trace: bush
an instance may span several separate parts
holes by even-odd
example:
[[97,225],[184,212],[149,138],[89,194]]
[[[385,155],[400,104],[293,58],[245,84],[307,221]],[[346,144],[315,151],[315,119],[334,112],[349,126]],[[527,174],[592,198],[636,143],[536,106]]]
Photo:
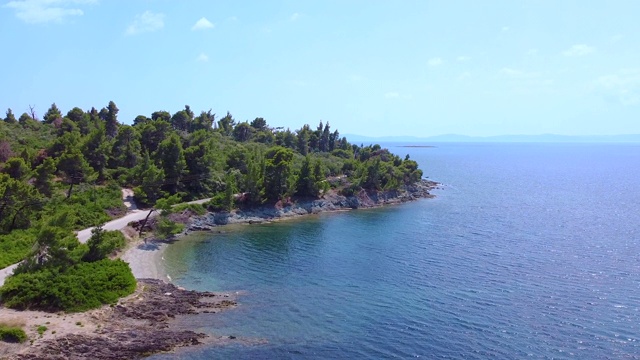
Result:
[[179,224],[168,219],[163,217],[161,217],[158,222],[156,226],[155,232],[159,237],[166,238],[179,233],[184,229],[184,224]]
[[15,327],[11,327],[2,325],[0,325],[0,340],[5,342],[18,343],[22,343],[27,340],[27,336],[23,329]]
[[200,204],[181,204],[175,206],[171,208],[171,213],[179,213],[188,210],[198,215],[204,215],[207,211],[204,205]]
[[40,336],[41,336],[49,329],[46,326],[42,325],[41,325],[37,327],[37,331]]
[[62,311],[77,312],[99,307],[103,304],[113,304],[121,297],[131,294],[135,290],[136,282],[127,263],[120,260],[113,260],[105,259],[90,263],[82,262],[67,268],[43,268],[33,272],[14,275],[6,279],[4,286],[0,288],[0,298],[5,306],[21,310],[28,309],[35,309],[49,311]]
[[97,261],[106,258],[115,251],[124,247],[126,243],[126,240],[123,234],[119,231],[106,231],[101,228],[103,227],[97,227],[92,231],[92,235],[87,244],[89,249],[85,255],[84,255],[82,260],[87,261]]
[[30,252],[35,242],[37,232],[35,228],[33,228],[26,230],[13,230],[10,234],[0,235],[0,269],[5,267],[23,260]]

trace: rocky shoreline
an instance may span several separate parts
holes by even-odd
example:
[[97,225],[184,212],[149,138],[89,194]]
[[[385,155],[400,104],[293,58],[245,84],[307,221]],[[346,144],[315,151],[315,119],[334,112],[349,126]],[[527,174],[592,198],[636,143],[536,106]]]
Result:
[[170,351],[178,347],[191,346],[206,343],[223,343],[244,341],[231,336],[214,338],[208,335],[188,330],[177,329],[170,324],[177,316],[219,312],[237,306],[234,297],[230,294],[190,291],[156,279],[139,279],[136,293],[120,301],[117,305],[105,307],[85,313],[87,322],[97,323],[98,327],[91,331],[81,331],[62,335],[39,341],[7,359],[45,359],[49,360],[68,359],[95,359],[99,360],[122,359],[140,359],[155,353]]
[[210,212],[201,216],[191,216],[187,224],[186,233],[193,231],[210,231],[217,227],[226,225],[247,223],[251,224],[268,222],[312,214],[316,214],[324,212],[342,211],[363,208],[374,208],[389,205],[398,204],[423,198],[430,198],[435,197],[429,192],[438,187],[439,183],[423,179],[416,184],[405,186],[399,190],[385,191],[368,191],[362,190],[358,193],[351,196],[344,196],[332,191],[319,199],[297,199],[295,203],[284,204],[280,202],[275,205],[264,206],[247,209],[241,209],[230,212]]

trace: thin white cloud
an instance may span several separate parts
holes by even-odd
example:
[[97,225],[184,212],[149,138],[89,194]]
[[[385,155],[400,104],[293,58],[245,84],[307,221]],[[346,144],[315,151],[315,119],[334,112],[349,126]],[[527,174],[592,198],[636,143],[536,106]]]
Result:
[[585,44],[576,44],[571,47],[563,52],[563,55],[566,56],[572,57],[579,56],[584,56],[593,53],[596,49],[593,47],[589,46]]
[[471,57],[464,55],[462,55],[457,57],[457,61],[461,62],[465,62],[471,60]]
[[150,11],[145,11],[142,15],[137,15],[135,19],[131,25],[130,24],[125,33],[128,35],[134,35],[147,32],[151,32],[159,30],[164,27],[164,21],[165,15],[161,13],[154,13]]
[[297,13],[295,13],[290,16],[290,20],[293,21],[295,21],[299,19],[301,15],[300,14],[296,12]]
[[510,27],[508,26],[503,26],[501,29],[502,32],[506,32],[510,30]]
[[443,64],[443,59],[436,57],[437,58],[432,58],[428,60],[427,64],[432,67],[439,66]]
[[607,93],[617,97],[622,104],[627,105],[635,105],[640,104],[640,68],[636,68],[634,69],[623,69],[614,74],[602,76],[596,79],[596,86]]
[[16,17],[25,22],[33,24],[54,22],[59,23],[63,22],[66,18],[74,16],[82,16],[85,12],[78,6],[98,3],[97,0],[16,0],[5,3],[4,7],[14,9]]
[[205,53],[201,53],[196,59],[197,62],[207,62],[209,61],[209,57]]
[[536,48],[532,48],[530,49],[525,53],[530,56],[534,56],[538,54],[539,50]]
[[215,27],[215,25],[209,21],[209,20],[204,17],[202,17],[192,26],[191,30],[193,31],[211,29]]
[[384,94],[384,97],[388,99],[395,99],[400,97],[400,94],[397,92],[388,92]]

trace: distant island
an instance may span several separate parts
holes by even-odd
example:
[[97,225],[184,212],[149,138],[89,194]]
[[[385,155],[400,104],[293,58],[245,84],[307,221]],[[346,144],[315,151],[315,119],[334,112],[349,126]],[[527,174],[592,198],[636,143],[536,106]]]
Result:
[[425,137],[407,136],[395,136],[371,137],[352,134],[346,134],[345,136],[350,142],[367,144],[376,143],[393,143],[397,142],[410,143],[415,143],[426,142],[430,143],[443,142],[508,142],[515,143],[519,142],[542,143],[636,143],[640,142],[640,134],[600,135],[583,135],[577,136],[550,134],[530,135],[509,135],[487,136],[470,136],[454,134],[449,134]]

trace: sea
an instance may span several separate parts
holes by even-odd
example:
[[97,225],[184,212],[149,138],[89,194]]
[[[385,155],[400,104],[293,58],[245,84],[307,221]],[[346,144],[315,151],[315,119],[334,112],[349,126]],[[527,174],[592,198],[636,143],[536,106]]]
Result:
[[400,144],[382,144],[395,153],[416,160],[428,178],[442,184],[432,198],[384,208],[314,215],[270,224],[227,227],[220,233],[197,234],[170,245],[165,254],[166,271],[176,284],[190,289],[238,293],[238,308],[213,315],[202,314],[189,321],[196,330],[216,336],[232,335],[241,341],[225,345],[186,348],[175,353],[154,355],[151,359],[526,359],[640,359],[640,144],[532,143],[439,143],[429,147],[405,147]]

